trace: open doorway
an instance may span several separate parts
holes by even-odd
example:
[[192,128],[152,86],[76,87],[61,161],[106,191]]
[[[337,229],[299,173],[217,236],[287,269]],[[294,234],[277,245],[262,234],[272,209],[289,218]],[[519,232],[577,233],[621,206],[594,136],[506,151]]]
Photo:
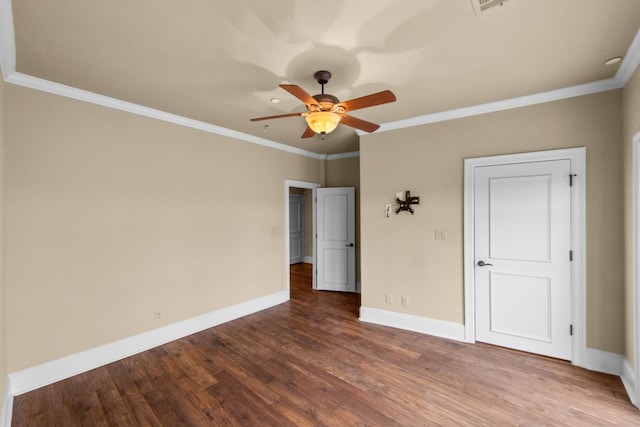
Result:
[[293,265],[301,263],[312,263],[313,259],[313,242],[311,234],[312,230],[312,214],[311,210],[312,202],[312,191],[295,187],[291,187],[289,195],[289,264]]
[[296,274],[296,279],[302,279],[312,288],[316,288],[316,276],[314,267],[316,263],[316,244],[315,193],[320,184],[293,180],[285,180],[285,242],[286,248],[285,255],[286,270],[286,288],[291,296],[292,274]]

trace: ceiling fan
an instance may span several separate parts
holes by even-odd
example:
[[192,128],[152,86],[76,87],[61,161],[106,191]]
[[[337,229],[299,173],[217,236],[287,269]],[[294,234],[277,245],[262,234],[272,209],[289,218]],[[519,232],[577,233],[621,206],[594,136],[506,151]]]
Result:
[[304,117],[308,125],[301,137],[306,139],[320,133],[323,138],[326,134],[332,132],[339,123],[371,133],[378,129],[379,125],[345,114],[351,111],[396,101],[395,95],[389,90],[379,92],[342,102],[335,96],[324,93],[324,85],[331,79],[331,72],[324,70],[315,72],[314,77],[322,88],[321,94],[312,96],[299,86],[290,84],[280,84],[279,86],[300,100],[306,105],[307,111],[302,112],[254,118],[249,121],[256,121],[298,116]]

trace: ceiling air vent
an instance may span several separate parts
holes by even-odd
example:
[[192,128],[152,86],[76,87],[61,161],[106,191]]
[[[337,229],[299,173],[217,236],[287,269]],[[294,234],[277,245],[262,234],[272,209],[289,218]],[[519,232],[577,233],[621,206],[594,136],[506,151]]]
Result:
[[470,0],[473,6],[476,16],[478,16],[482,13],[495,6],[501,5],[508,0]]

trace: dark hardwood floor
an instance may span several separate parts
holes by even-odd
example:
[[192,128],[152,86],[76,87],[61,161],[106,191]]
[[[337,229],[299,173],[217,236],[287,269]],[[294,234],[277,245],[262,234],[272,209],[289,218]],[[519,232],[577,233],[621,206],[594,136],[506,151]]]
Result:
[[292,298],[290,302],[205,331],[17,397],[14,402],[13,422],[14,426],[315,426],[431,426],[503,426],[516,425],[547,426],[640,425],[640,413],[630,404],[619,378],[578,368],[565,362],[481,344],[467,344],[364,323],[358,321],[359,295],[312,291],[310,283],[310,265],[301,264],[292,267]]

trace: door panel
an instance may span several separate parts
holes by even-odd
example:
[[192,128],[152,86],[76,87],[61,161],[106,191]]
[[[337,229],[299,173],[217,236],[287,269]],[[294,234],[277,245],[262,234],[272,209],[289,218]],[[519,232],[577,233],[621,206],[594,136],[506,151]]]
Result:
[[290,258],[289,263],[292,264],[303,262],[305,258],[304,236],[305,232],[304,225],[304,196],[298,195],[289,195],[289,224]]
[[324,282],[328,284],[332,284],[340,286],[348,283],[349,278],[348,275],[348,265],[349,257],[346,249],[341,248],[339,249],[324,249],[324,261],[323,272]]
[[526,177],[508,177],[490,178],[489,183],[490,208],[489,225],[490,257],[515,260],[549,262],[550,226],[550,176],[528,176]]
[[355,188],[323,188],[317,190],[317,277],[317,288],[321,290],[328,290],[350,292],[355,292]]
[[491,331],[498,333],[534,339],[547,342],[551,342],[550,328],[551,324],[551,294],[550,281],[548,277],[523,276],[512,274],[506,274],[491,272],[490,279]]
[[569,184],[570,160],[552,161],[477,167],[475,179],[475,246],[476,261],[486,262],[485,266],[475,265],[476,292],[476,340],[564,359],[571,360],[571,282],[569,254],[570,246],[570,189]]

